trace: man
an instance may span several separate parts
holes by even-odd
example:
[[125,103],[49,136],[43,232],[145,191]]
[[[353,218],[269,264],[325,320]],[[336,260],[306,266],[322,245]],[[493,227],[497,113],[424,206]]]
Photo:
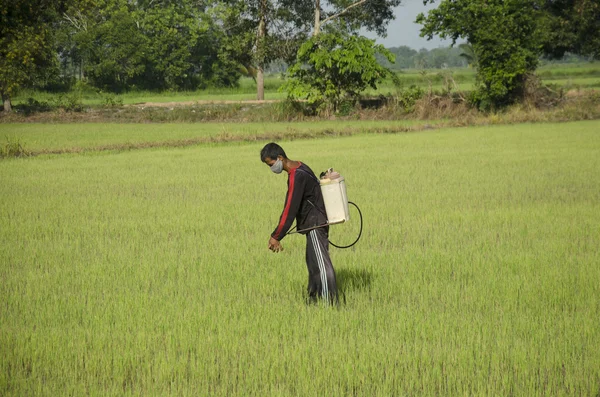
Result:
[[283,149],[275,143],[269,143],[260,151],[261,161],[268,165],[274,173],[278,174],[285,170],[288,174],[288,188],[284,208],[277,226],[270,237],[268,247],[272,252],[279,252],[283,249],[280,241],[286,236],[295,218],[297,230],[302,234],[306,234],[306,262],[309,274],[308,281],[308,294],[310,299],[315,301],[319,295],[329,301],[336,301],[338,297],[335,273],[328,253],[328,226],[321,226],[327,224],[327,218],[319,180],[308,166],[300,162],[289,159]]

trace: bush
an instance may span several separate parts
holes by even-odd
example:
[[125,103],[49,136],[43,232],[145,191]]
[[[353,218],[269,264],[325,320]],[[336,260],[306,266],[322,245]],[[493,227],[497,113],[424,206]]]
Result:
[[6,141],[3,145],[0,145],[0,158],[12,158],[25,157],[30,155],[31,153],[25,149],[23,145],[18,138],[8,137],[7,136]]
[[52,106],[48,102],[44,101],[39,101],[33,98],[29,97],[24,104],[15,105],[15,111],[24,113],[27,117],[28,116],[34,113],[52,111]]
[[68,112],[83,112],[84,108],[79,92],[74,92],[64,95],[59,95],[54,99],[53,104],[56,108],[60,108]]
[[495,1],[477,0],[442,0],[436,9],[429,11],[427,18],[421,13],[417,18],[417,22],[423,24],[422,35],[431,38],[435,35],[445,38],[452,38],[455,42],[459,37],[467,40],[477,61],[476,91],[471,94],[470,99],[471,104],[484,111],[494,110],[510,105],[523,99],[527,76],[536,69],[540,53],[540,39],[537,25],[538,12],[530,0]]
[[114,94],[110,93],[103,95],[103,102],[104,106],[109,107],[119,107],[123,105],[123,99],[120,97]]
[[375,45],[373,40],[363,37],[345,34],[323,33],[309,40],[301,46],[297,56],[296,63],[288,69],[289,80],[280,89],[286,91],[290,99],[306,99],[309,104],[318,110],[326,113],[337,112],[344,101],[351,100],[356,101],[364,90],[368,87],[375,89],[384,78],[391,77],[395,79],[396,75],[379,64],[376,58],[376,54],[380,54],[386,57],[392,63],[394,59],[393,54],[380,45]]
[[407,89],[399,91],[397,95],[397,101],[400,106],[407,112],[412,112],[417,101],[425,95],[425,91],[421,88],[417,86],[413,85]]
[[273,106],[277,115],[280,120],[285,120],[287,121],[296,120],[303,117],[309,117],[316,116],[317,112],[317,108],[311,105],[306,102],[301,102],[289,99],[285,100],[274,104]]

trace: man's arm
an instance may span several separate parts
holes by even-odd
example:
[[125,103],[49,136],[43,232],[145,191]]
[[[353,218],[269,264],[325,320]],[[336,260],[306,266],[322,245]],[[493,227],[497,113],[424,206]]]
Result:
[[296,169],[291,170],[288,182],[288,189],[284,209],[280,217],[279,223],[271,236],[275,240],[279,241],[283,239],[293,223],[301,204],[305,183],[305,179],[302,175],[303,173],[298,173]]

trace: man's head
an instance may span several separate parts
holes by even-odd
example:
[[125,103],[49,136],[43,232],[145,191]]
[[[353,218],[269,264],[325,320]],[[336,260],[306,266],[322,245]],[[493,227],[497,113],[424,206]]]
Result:
[[269,166],[273,172],[278,173],[282,172],[284,163],[288,160],[285,152],[282,147],[277,144],[272,142],[264,146],[260,153],[261,161]]

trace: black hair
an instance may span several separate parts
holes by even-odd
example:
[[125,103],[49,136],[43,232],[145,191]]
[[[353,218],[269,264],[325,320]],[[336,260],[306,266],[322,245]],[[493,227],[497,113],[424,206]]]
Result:
[[260,153],[260,157],[262,162],[266,162],[265,161],[267,157],[273,160],[277,159],[277,157],[281,155],[285,159],[287,159],[287,156],[285,152],[282,147],[275,143],[271,142],[264,146]]

